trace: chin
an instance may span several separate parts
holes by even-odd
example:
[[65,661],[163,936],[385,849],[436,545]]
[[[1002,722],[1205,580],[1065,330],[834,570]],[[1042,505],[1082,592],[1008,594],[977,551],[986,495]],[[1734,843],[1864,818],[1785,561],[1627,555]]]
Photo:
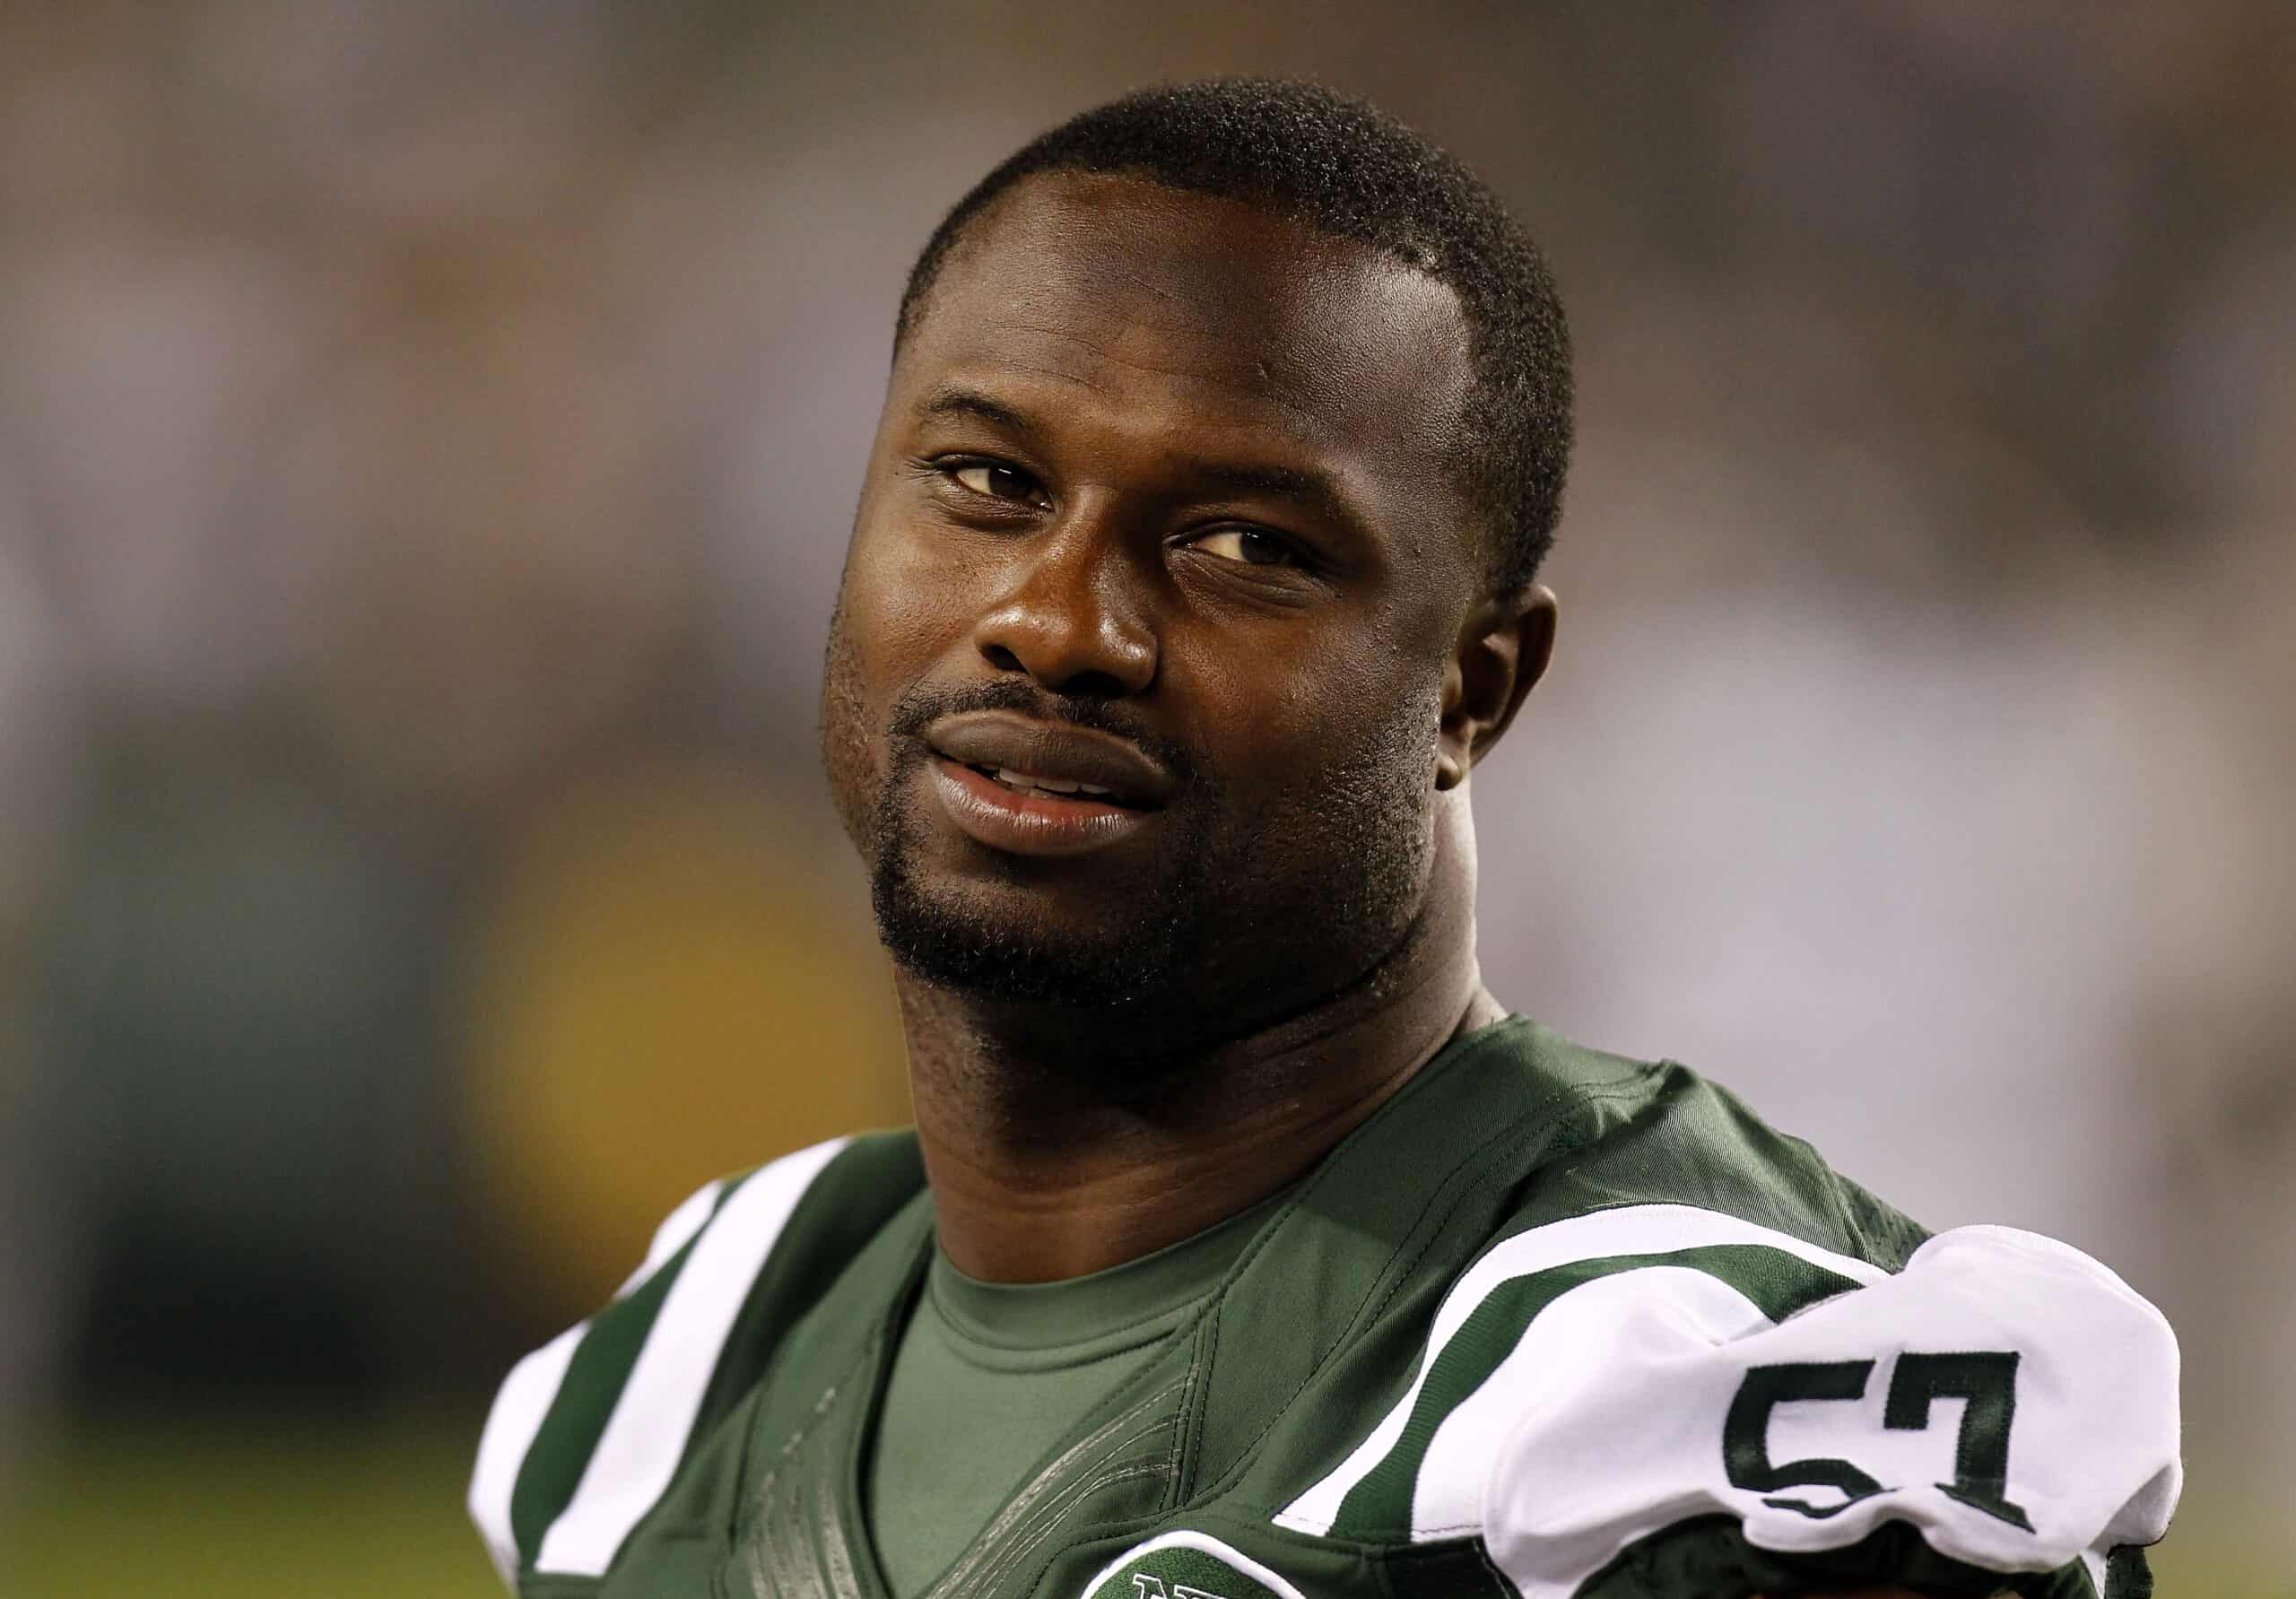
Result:
[[927,983],[993,1003],[1099,1012],[1119,1012],[1151,1007],[1172,999],[1187,940],[1169,917],[1127,914],[1118,928],[1071,929],[1028,908],[983,903],[1004,896],[926,892],[902,872],[878,873],[872,897],[882,939],[900,969]]

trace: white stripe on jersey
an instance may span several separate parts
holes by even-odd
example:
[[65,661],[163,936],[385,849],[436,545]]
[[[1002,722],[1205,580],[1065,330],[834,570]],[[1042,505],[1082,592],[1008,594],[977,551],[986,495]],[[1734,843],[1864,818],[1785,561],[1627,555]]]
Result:
[[1889,1274],[1871,1264],[1733,1216],[1683,1204],[1639,1204],[1590,1212],[1528,1230],[1497,1245],[1457,1280],[1439,1306],[1412,1386],[1367,1438],[1334,1473],[1313,1486],[1274,1517],[1278,1525],[1319,1536],[1328,1534],[1348,1493],[1385,1459],[1400,1439],[1429,1373],[1442,1350],[1484,1299],[1507,1281],[1582,1261],[1721,1245],[1759,1245],[1775,1248],[1866,1285],[1881,1281]]
[[709,1220],[726,1183],[722,1179],[711,1182],[682,1202],[659,1225],[643,1261],[616,1291],[617,1299],[630,1295],[691,1240]]
[[626,1537],[666,1490],[682,1457],[725,1341],[763,1264],[796,1206],[820,1171],[851,1142],[840,1137],[785,1157],[762,1169],[741,1186],[710,1221],[664,1301],[572,1499],[544,1536],[535,1569],[587,1576],[603,1576]]
[[[468,1508],[506,1585],[515,1590],[518,1559],[509,1510],[517,1481],[527,1453],[557,1395],[573,1355],[590,1324],[586,1319],[524,1358],[504,1381],[483,1430],[467,1500]],[[692,1238],[708,1221],[725,1185],[721,1179],[707,1185],[679,1204],[657,1230],[643,1262],[615,1293],[616,1300],[636,1290]]]
[[507,1377],[491,1409],[482,1437],[466,1504],[505,1585],[516,1593],[518,1554],[511,1522],[511,1499],[527,1452],[556,1396],[570,1360],[589,1324],[586,1321],[574,1326],[523,1359]]
[[1688,1325],[1716,1343],[1728,1343],[1773,1325],[1767,1315],[1742,1292],[1697,1267],[1653,1265],[1612,1274],[1573,1288],[1545,1308],[1481,1386],[1439,1423],[1420,1468],[1411,1509],[1411,1539],[1420,1542],[1484,1531],[1486,1489],[1511,1437],[1529,1427],[1581,1374],[1610,1369],[1617,1338],[1636,1329],[1634,1317],[1661,1317],[1670,1328]]

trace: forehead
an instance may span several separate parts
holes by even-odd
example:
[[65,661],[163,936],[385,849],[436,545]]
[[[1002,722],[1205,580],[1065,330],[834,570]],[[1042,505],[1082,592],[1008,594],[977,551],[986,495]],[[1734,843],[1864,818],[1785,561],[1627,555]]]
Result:
[[894,398],[951,380],[991,380],[1033,390],[1065,413],[1111,413],[1135,430],[1290,447],[1349,461],[1391,479],[1441,481],[1470,378],[1467,327],[1452,289],[1384,252],[1232,200],[1186,193],[1133,178],[1056,172],[1022,180],[970,223],[944,265],[895,367]]

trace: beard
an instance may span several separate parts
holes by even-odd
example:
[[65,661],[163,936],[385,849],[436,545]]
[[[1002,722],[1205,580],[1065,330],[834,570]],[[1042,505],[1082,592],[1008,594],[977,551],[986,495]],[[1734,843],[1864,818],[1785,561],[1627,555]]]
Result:
[[[1053,695],[1019,673],[952,689],[912,688],[895,702],[886,728],[887,769],[878,777],[858,668],[839,618],[832,625],[823,695],[823,752],[843,822],[870,870],[872,902],[882,942],[903,971],[927,983],[997,1004],[1064,1012],[1103,1030],[1111,1053],[1160,1050],[1189,1035],[1224,1036],[1271,1021],[1370,975],[1406,934],[1423,899],[1432,851],[1432,813],[1428,803],[1438,705],[1397,704],[1327,764],[1299,775],[1255,804],[1238,804],[1234,786],[1194,751],[1138,727],[1120,700]],[[939,882],[921,869],[917,774],[934,757],[922,734],[937,717],[996,708],[1094,729],[1134,741],[1175,776],[1164,837],[1152,867],[1112,894],[1108,913],[1085,927],[1014,914],[1013,898],[1075,864],[1007,856],[985,883]]]
[[[869,817],[865,856],[872,862],[872,902],[883,942],[900,966],[932,983],[1005,1004],[1108,1012],[1150,1006],[1164,995],[1174,976],[1195,964],[1208,929],[1206,883],[1214,858],[1206,824],[1217,813],[1218,785],[1177,744],[1148,736],[1109,714],[1103,701],[1047,695],[1028,682],[1008,678],[952,692],[910,691],[894,708],[890,731],[893,758]],[[1000,708],[1116,734],[1144,748],[1175,776],[1175,796],[1187,795],[1167,849],[1168,868],[1136,884],[1097,929],[1055,932],[997,907],[993,895],[959,884],[930,889],[919,878],[915,813],[902,797],[915,790],[914,774],[932,758],[922,732],[940,716]],[[1001,867],[1004,880],[1017,886],[1070,864],[1013,858]]]

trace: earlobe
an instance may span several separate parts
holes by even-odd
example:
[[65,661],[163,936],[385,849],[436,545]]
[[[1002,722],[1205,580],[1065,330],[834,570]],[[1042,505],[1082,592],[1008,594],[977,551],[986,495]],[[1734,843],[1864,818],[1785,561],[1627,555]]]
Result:
[[1457,654],[1446,664],[1439,717],[1435,766],[1435,786],[1438,792],[1448,792],[1459,786],[1465,780],[1472,762],[1467,719],[1462,714],[1465,674]]
[[1438,792],[1449,792],[1462,786],[1468,776],[1469,765],[1446,747],[1438,750],[1435,772],[1435,786]]
[[1543,586],[1534,585],[1511,599],[1483,607],[1469,623],[1446,671],[1437,760],[1437,787],[1446,791],[1464,782],[1469,770],[1503,734],[1551,659],[1557,612],[1555,595]]

